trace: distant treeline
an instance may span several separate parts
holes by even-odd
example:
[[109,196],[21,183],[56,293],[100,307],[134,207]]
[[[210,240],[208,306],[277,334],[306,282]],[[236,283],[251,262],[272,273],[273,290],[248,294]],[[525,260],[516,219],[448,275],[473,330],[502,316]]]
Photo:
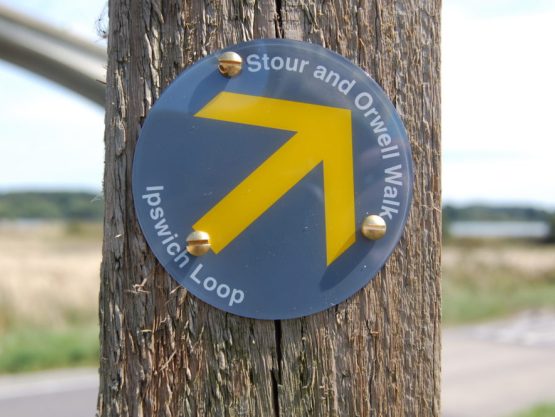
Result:
[[13,192],[0,194],[0,219],[8,220],[21,219],[69,220],[100,221],[103,216],[103,200],[99,195],[83,192]]
[[496,207],[481,205],[475,205],[460,207],[456,207],[449,205],[444,205],[443,210],[443,221],[447,223],[458,221],[540,221],[549,222],[554,214],[548,211],[540,209],[528,207]]
[[[0,219],[36,219],[101,220],[103,215],[103,200],[101,195],[84,192],[13,192],[0,194]],[[551,222],[555,214],[541,209],[522,207],[496,207],[481,205],[475,205],[460,207],[445,205],[443,209],[443,220],[445,224],[457,221],[540,221]]]

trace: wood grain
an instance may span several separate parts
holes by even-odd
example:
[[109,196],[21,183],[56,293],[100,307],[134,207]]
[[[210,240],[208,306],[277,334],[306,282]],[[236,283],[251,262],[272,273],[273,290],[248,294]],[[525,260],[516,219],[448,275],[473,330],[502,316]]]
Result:
[[[220,0],[110,0],[109,53],[105,144],[106,148],[104,188],[106,205],[100,302],[101,341],[100,390],[98,400],[98,416],[254,416],[259,417],[352,416],[439,416],[440,336],[440,248],[441,234],[440,177],[440,0],[325,0]],[[308,318],[275,322],[246,319],[218,311],[188,294],[165,273],[147,246],[136,220],[130,182],[134,149],[144,118],[161,92],[179,72],[198,59],[225,46],[252,39],[278,36],[318,43],[345,56],[370,73],[392,99],[405,124],[412,145],[415,171],[413,204],[406,230],[399,246],[375,280],[344,303]]]

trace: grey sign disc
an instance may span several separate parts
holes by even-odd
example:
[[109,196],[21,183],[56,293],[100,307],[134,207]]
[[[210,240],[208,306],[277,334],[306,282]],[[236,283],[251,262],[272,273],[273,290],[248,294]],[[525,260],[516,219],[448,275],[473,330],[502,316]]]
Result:
[[[344,58],[320,46],[288,40],[259,40],[233,46],[200,60],[182,73],[165,91],[150,111],[142,129],[134,158],[132,183],[136,212],[148,244],[159,261],[175,280],[200,299],[220,309],[242,316],[263,319],[286,319],[308,315],[337,305],[367,284],[382,267],[398,243],[409,212],[412,190],[412,158],[406,132],[394,107],[382,90],[365,72]],[[195,256],[187,251],[186,237],[194,230],[207,233],[211,247],[205,255]],[[218,58],[226,51],[233,51],[242,58],[241,72],[233,76],[221,75]],[[362,224],[369,215],[379,216],[384,223],[370,221],[370,240],[361,233]]]

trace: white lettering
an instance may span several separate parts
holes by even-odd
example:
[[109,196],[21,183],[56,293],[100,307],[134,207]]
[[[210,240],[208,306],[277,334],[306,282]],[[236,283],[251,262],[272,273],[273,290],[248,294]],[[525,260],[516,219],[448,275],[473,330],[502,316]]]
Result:
[[181,252],[181,248],[179,244],[175,242],[169,244],[166,249],[167,253],[171,256],[174,256]]
[[281,70],[284,66],[284,60],[280,56],[276,56],[271,59],[271,66],[273,70]]
[[384,199],[383,202],[383,204],[385,204],[393,206],[399,206],[401,202],[395,201]]
[[161,200],[160,193],[152,193],[150,194],[146,194],[142,195],[142,198],[147,200],[148,205],[152,207],[157,206],[161,203]]
[[264,64],[264,68],[265,70],[269,70],[271,68],[268,65],[269,58],[267,54],[265,54],[262,56],[262,60]]
[[380,149],[383,155],[382,154],[382,159],[389,159],[391,158],[400,156],[400,153],[398,152],[392,152],[399,149],[398,145],[393,145],[395,146],[392,146]]
[[224,298],[228,297],[231,291],[230,287],[228,285],[224,284],[220,284],[216,290],[217,294],[220,298]]
[[150,216],[152,220],[158,220],[164,217],[164,212],[162,208],[161,207],[157,207],[150,210]]
[[180,261],[183,259],[185,260],[177,266],[179,266],[179,268],[183,268],[189,263],[190,259],[186,251],[182,251],[175,259],[174,257],[174,262],[178,263]]
[[371,109],[367,111],[364,115],[365,118],[366,116],[366,118],[371,115],[378,115],[378,114],[377,110],[373,107]]
[[304,59],[299,61],[299,58],[295,58],[278,56],[269,57],[265,52],[263,55],[253,54],[246,57],[248,72],[257,72],[262,69],[279,71],[285,69],[286,71],[303,73],[305,68],[310,62]]
[[[390,145],[391,141],[391,138],[389,134],[385,133],[380,135],[379,134],[378,140],[377,138],[378,144],[382,147],[384,147]],[[383,150],[382,151],[383,153]]]
[[224,284],[219,284],[216,278],[209,276],[203,278],[199,274],[203,267],[203,264],[199,264],[189,276],[196,284],[201,285],[204,290],[211,292],[215,290],[218,297],[226,300],[229,296],[228,305],[231,306],[234,304],[240,304],[244,299],[244,291],[237,289],[231,289],[228,285]]
[[163,244],[166,245],[170,242],[174,240],[174,239],[178,237],[178,234],[174,234],[174,235],[169,237],[162,241]]
[[217,280],[212,277],[206,277],[203,283],[203,287],[208,291],[212,291],[216,288],[217,284]]
[[396,187],[389,186],[385,186],[387,187],[384,187],[384,198],[396,198],[398,194],[398,191]]
[[402,178],[402,172],[400,172],[402,167],[402,165],[396,165],[396,166],[385,169],[385,174],[387,174],[386,179],[385,177],[385,182],[396,185],[401,186],[403,185],[401,181],[398,179]]
[[400,155],[400,153],[396,152],[395,153],[391,153],[382,155],[382,159],[389,159],[395,157],[399,157]]
[[393,218],[392,214],[397,214],[398,212],[398,210],[394,208],[387,206],[383,206],[382,204],[381,210],[384,210],[380,213],[380,217],[382,217],[387,216],[390,220]]
[[370,124],[373,129],[374,133],[379,133],[387,131],[387,129],[385,126],[385,124],[381,118],[382,117],[378,114],[371,122]]
[[166,219],[162,218],[158,223],[156,223],[154,227],[157,232],[157,235],[161,237],[162,236],[166,236],[171,235],[171,231],[170,233],[169,227],[166,223]]
[[318,65],[315,70],[313,74],[314,78],[320,79],[323,81],[325,81],[325,76],[327,71],[326,68],[320,65]]
[[256,54],[252,54],[247,57],[248,71],[253,72],[257,72],[262,68],[260,62],[259,63],[260,57]]
[[[327,77],[326,78],[325,82],[329,84],[331,80],[331,82],[332,86],[336,86],[340,80],[340,78],[339,74],[334,72],[330,70],[330,71]],[[333,81],[332,79],[333,77]]]
[[356,83],[355,79],[349,82],[349,81],[345,79],[340,82],[338,86],[338,91],[339,91],[345,95],[347,95],[351,90]]
[[231,306],[234,304],[240,304],[244,299],[244,292],[241,290],[233,289],[228,305]]
[[197,277],[197,273],[203,268],[203,264],[199,263],[199,264],[195,269],[190,275],[190,278],[199,285],[201,282]]
[[[191,261],[188,252],[182,249],[181,245],[176,239],[180,236],[176,233],[172,233],[170,226],[164,216],[164,211],[161,206],[162,198],[159,192],[153,192],[149,193],[145,193],[142,197],[151,208],[149,211],[150,218],[154,221],[154,230],[165,248],[167,254],[171,256],[181,270]],[[203,263],[199,263],[188,276],[193,282],[201,286],[205,290],[210,292],[215,291],[219,298],[226,299],[229,306],[242,303],[245,297],[244,291],[237,289],[233,289],[229,286],[225,284],[219,284],[216,278],[208,276],[206,277],[201,277],[201,272],[204,267]],[[146,187],[146,191],[161,191],[165,188],[162,186]],[[255,61],[255,55],[250,55],[251,63]],[[279,64],[279,60],[275,61]],[[281,64],[284,64],[282,59]]]
[[[368,93],[367,92],[363,92],[359,94],[358,94],[355,99],[355,105],[358,109],[363,111],[369,109],[372,105],[373,101],[373,97]],[[366,100],[366,104],[362,104],[365,102]]]

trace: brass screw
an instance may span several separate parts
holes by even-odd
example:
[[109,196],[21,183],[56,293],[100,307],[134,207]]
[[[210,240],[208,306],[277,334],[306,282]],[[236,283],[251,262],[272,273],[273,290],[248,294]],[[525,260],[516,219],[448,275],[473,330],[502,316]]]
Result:
[[186,248],[189,253],[195,256],[201,256],[207,253],[211,247],[210,241],[210,237],[208,233],[201,231],[194,231],[188,235],[186,240],[187,244]]
[[233,77],[237,75],[241,72],[242,66],[242,59],[240,55],[232,51],[228,51],[219,56],[218,61],[218,68],[221,74],[227,77]]
[[369,215],[363,220],[361,229],[362,233],[367,239],[372,240],[378,240],[382,238],[386,233],[387,226],[383,218],[377,215]]

